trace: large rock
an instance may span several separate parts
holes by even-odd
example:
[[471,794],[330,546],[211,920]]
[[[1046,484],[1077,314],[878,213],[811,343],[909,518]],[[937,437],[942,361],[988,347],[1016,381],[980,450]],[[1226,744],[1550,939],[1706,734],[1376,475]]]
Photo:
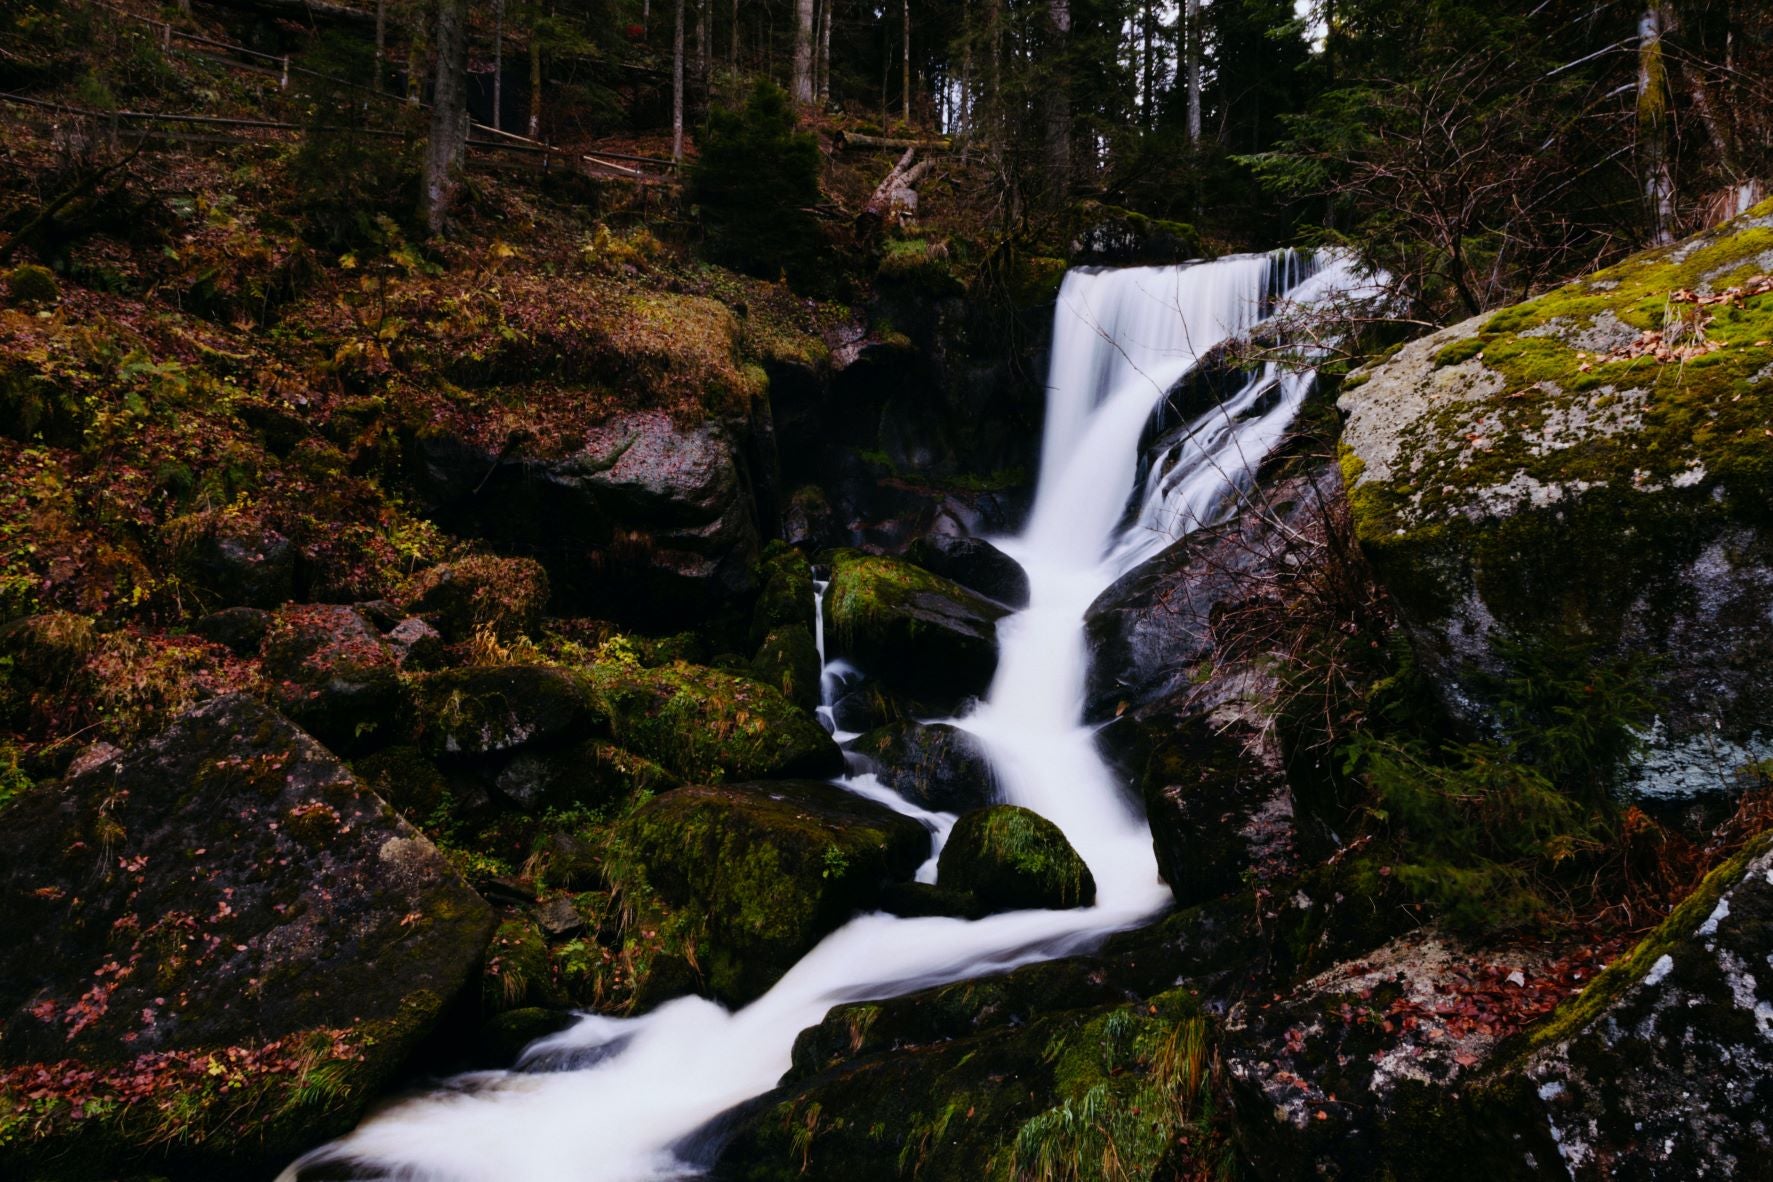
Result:
[[[1718,771],[1773,754],[1773,736],[1762,734],[1773,705],[1773,541],[1766,528],[1773,464],[1765,433],[1773,402],[1773,295],[1762,294],[1773,202],[1718,229],[1642,255],[1522,305],[1477,318],[1415,342],[1344,389],[1343,467],[1362,544],[1388,588],[1448,706],[1470,720],[1488,717],[1490,679],[1507,671],[1506,649],[1592,649],[1597,660],[1629,654],[1649,657],[1649,684],[1659,703],[1657,744],[1643,776],[1647,790],[1674,791],[1718,786]],[[1699,306],[1694,295],[1728,297]]]
[[929,853],[929,835],[917,822],[836,787],[817,782],[783,781],[719,787],[687,787],[662,795],[637,811],[623,829],[636,865],[629,870],[688,923],[704,992],[735,1006],[760,995],[824,935],[857,910],[871,905],[887,882],[908,879]]
[[261,642],[260,654],[272,701],[288,716],[336,749],[347,752],[378,741],[385,741],[403,712],[404,700],[396,654],[361,610],[344,604],[286,605],[273,616]]
[[241,517],[210,515],[206,517],[179,519],[173,527],[179,535],[175,558],[178,571],[204,599],[217,608],[236,607],[275,608],[296,595],[296,548],[287,538],[269,526]]
[[0,835],[0,1128],[8,1129],[5,1156],[20,1176],[114,1177],[134,1164],[212,1177],[248,1172],[346,1129],[400,1069],[420,1041],[473,979],[492,927],[490,912],[424,837],[398,817],[312,738],[245,696],[227,696],[197,707],[156,740],[59,784],[32,790],[8,806]]
[[1010,805],[998,805],[967,814],[958,820],[941,852],[938,870],[938,886],[972,894],[993,911],[1041,908],[1064,909],[1090,905],[1097,889],[1091,872],[1056,825],[1028,809]]
[[1030,594],[1029,579],[1021,565],[995,546],[982,539],[957,534],[931,533],[919,539],[907,550],[906,557],[928,570],[1012,608],[1027,607]]
[[723,779],[733,781],[775,777],[828,776],[842,774],[842,751],[811,715],[795,707],[775,687],[724,671],[678,662],[652,669],[622,660],[603,660],[588,668],[586,675],[601,708],[608,716],[612,735],[621,746],[658,763],[687,780]]
[[467,667],[422,675],[414,679],[413,695],[421,745],[432,755],[480,756],[548,743],[572,735],[580,723],[594,721],[589,693],[576,676],[561,669],[537,665]]
[[965,731],[948,724],[924,724],[909,721],[887,724],[857,738],[849,749],[868,758],[881,782],[920,806],[935,811],[960,813],[984,807],[996,797],[991,768],[978,741]]
[[638,623],[675,623],[741,602],[754,592],[759,533],[747,462],[731,432],[714,422],[684,427],[660,410],[617,414],[588,429],[570,453],[543,457],[511,454],[441,433],[416,442],[416,478],[447,528],[484,537],[499,550],[530,555],[549,568],[555,592],[567,601]]
[[997,666],[996,622],[1009,612],[1000,605],[911,564],[890,558],[843,552],[834,558],[832,577],[824,599],[829,653],[850,659],[869,674],[913,696],[955,704],[967,697],[985,692]]

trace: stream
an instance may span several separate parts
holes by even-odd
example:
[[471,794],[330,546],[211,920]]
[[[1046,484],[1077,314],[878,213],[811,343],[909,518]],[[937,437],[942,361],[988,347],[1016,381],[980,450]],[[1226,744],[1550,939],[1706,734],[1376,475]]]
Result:
[[[1164,396],[1212,348],[1255,327],[1283,298],[1298,303],[1356,286],[1354,269],[1341,259],[1281,252],[1174,267],[1070,272],[1056,307],[1046,422],[1035,501],[1024,532],[993,541],[1025,567],[1031,587],[1030,606],[999,623],[1000,663],[987,697],[954,723],[984,746],[1004,801],[1030,808],[1057,824],[1089,866],[1099,889],[1094,906],[1068,911],[1020,911],[976,920],[860,915],[826,938],[761,998],[735,1013],[697,996],[678,998],[639,1018],[584,1015],[570,1028],[530,1046],[515,1070],[471,1073],[381,1108],[350,1134],[305,1156],[281,1175],[288,1182],[314,1174],[437,1182],[639,1182],[700,1176],[713,1146],[705,1129],[722,1113],[771,1089],[788,1068],[794,1038],[839,1003],[886,997],[1087,950],[1113,932],[1148,921],[1169,903],[1142,815],[1101,757],[1081,714],[1087,661],[1082,618],[1090,604],[1118,576],[1224,510],[1285,431],[1312,384],[1312,374],[1269,364],[1157,454],[1141,479],[1141,435]],[[933,882],[939,850],[955,817],[921,810],[862,772],[836,783],[920,820],[932,832],[935,851],[917,877]],[[832,660],[823,679],[827,705],[850,667]]]

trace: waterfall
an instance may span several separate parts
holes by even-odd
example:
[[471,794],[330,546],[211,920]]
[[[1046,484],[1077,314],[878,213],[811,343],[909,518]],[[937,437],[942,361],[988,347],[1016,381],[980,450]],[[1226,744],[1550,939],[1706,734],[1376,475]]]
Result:
[[[1000,664],[985,701],[956,723],[982,741],[1007,800],[1033,809],[1058,824],[1088,864],[1099,888],[1093,907],[1069,911],[1021,911],[977,920],[861,915],[827,937],[763,997],[736,1013],[697,997],[679,998],[638,1019],[591,1016],[529,1048],[524,1063],[572,1068],[477,1073],[379,1111],[349,1136],[304,1158],[283,1175],[293,1181],[307,1164],[348,1162],[360,1176],[464,1182],[516,1178],[531,1182],[624,1182],[697,1176],[689,1151],[698,1130],[726,1110],[773,1087],[789,1066],[794,1036],[842,1002],[885,997],[1088,949],[1111,932],[1143,922],[1167,903],[1144,820],[1098,755],[1081,713],[1087,660],[1081,621],[1091,601],[1127,568],[1220,510],[1284,430],[1309,386],[1309,376],[1265,366],[1236,396],[1195,420],[1135,490],[1141,432],[1166,394],[1213,346],[1246,332],[1271,313],[1276,299],[1350,288],[1353,269],[1335,258],[1319,264],[1286,252],[1178,267],[1071,272],[1063,284],[1056,313],[1046,427],[1035,504],[1023,535],[998,541],[1029,573],[1031,604],[999,624]],[[866,774],[838,783],[924,822],[939,848],[955,818],[918,809]],[[826,709],[848,669],[831,663],[825,677]],[[1120,528],[1134,499],[1140,504],[1129,527]],[[934,857],[918,873],[930,881]]]

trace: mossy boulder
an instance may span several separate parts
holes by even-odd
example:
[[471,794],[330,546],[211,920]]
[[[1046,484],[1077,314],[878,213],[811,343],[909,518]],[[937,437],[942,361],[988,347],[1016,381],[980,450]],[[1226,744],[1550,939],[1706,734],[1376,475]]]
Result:
[[431,755],[481,756],[549,742],[571,735],[580,724],[593,725],[597,722],[588,691],[576,676],[564,670],[542,665],[468,667],[421,675],[412,679],[414,705],[420,745]]
[[538,632],[551,594],[547,571],[534,559],[478,555],[428,568],[414,578],[403,596],[403,606],[435,627],[451,642],[467,641],[483,628],[502,641]]
[[821,666],[814,636],[804,625],[787,625],[773,630],[767,635],[750,663],[750,672],[756,680],[776,688],[792,703],[804,710],[812,711],[820,701]]
[[934,574],[902,560],[844,550],[833,557],[831,580],[824,599],[828,652],[846,658],[892,687],[921,698],[953,704],[986,691],[997,666],[996,624],[1009,609]]
[[708,996],[739,1005],[760,995],[823,936],[859,909],[870,906],[885,883],[908,879],[929,852],[929,835],[918,822],[828,784],[803,781],[784,781],[716,787],[688,787],[664,794],[638,810],[623,826],[623,839],[630,861],[620,887],[653,895],[678,916]]
[[602,660],[587,668],[585,675],[619,745],[652,760],[688,781],[722,779],[733,781],[775,777],[839,775],[843,768],[842,752],[811,715],[797,708],[774,687],[730,672],[680,662],[651,669],[623,660]]
[[309,736],[249,697],[232,694],[184,714],[165,734],[66,782],[25,793],[8,807],[0,843],[0,1134],[9,1166],[23,1177],[114,1177],[137,1170],[212,1177],[263,1174],[320,1139],[345,1131],[392,1080],[457,997],[473,983],[493,925],[490,911],[433,847]]
[[1642,781],[1646,790],[1683,791],[1719,786],[1715,767],[1745,764],[1773,753],[1762,731],[1773,712],[1773,548],[1767,506],[1773,502],[1773,455],[1764,432],[1773,412],[1773,297],[1764,282],[1773,249],[1772,201],[1715,230],[1638,256],[1534,300],[1426,336],[1347,384],[1339,404],[1348,415],[1342,443],[1343,471],[1361,544],[1391,593],[1446,704],[1469,720],[1488,718],[1486,681],[1504,672],[1500,641],[1648,657],[1661,726]]
[[885,725],[863,735],[851,744],[851,750],[869,759],[879,780],[912,802],[934,811],[962,813],[989,805],[996,795],[991,768],[978,741],[970,733],[948,724],[925,724],[906,721]]
[[261,642],[260,655],[272,702],[292,719],[337,750],[348,753],[390,738],[406,704],[395,654],[362,610],[344,604],[286,605],[275,613]]
[[971,893],[993,911],[1040,908],[1065,909],[1089,905],[1095,899],[1095,882],[1089,869],[1056,825],[1025,807],[997,805],[964,815],[956,824],[939,857],[938,886]]
[[12,305],[30,308],[37,307],[47,307],[56,303],[60,297],[60,287],[53,270],[36,264],[23,264],[13,268],[8,277],[8,291],[9,301]]
[[814,585],[811,567],[801,552],[780,541],[772,541],[764,550],[759,570],[759,596],[753,612],[752,642],[761,644],[768,635],[780,628],[798,626],[810,632],[814,625]]
[[481,1013],[490,1015],[518,1009],[564,1005],[565,999],[555,984],[546,940],[540,927],[529,916],[512,914],[502,917],[489,944],[481,982]]

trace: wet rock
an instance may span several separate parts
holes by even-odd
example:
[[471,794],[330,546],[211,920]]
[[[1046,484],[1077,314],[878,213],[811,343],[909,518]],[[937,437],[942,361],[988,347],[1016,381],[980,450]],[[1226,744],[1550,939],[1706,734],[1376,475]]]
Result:
[[296,549],[288,539],[270,527],[244,518],[213,515],[199,519],[182,519],[176,561],[179,572],[204,597],[219,607],[242,606],[272,609],[295,597]]
[[261,644],[261,657],[272,700],[285,714],[336,750],[351,752],[384,740],[394,732],[405,705],[395,654],[360,611],[344,604],[285,605],[274,616]]
[[539,813],[549,808],[605,808],[619,803],[641,791],[657,793],[679,786],[679,779],[654,762],[603,740],[591,739],[557,750],[519,752],[496,776],[495,783],[500,794],[523,810]]
[[[1718,771],[1773,755],[1765,731],[1773,699],[1773,544],[1765,527],[1770,475],[1761,433],[1773,404],[1760,341],[1773,335],[1773,312],[1764,298],[1708,309],[1668,302],[1675,292],[1716,293],[1766,271],[1765,241],[1773,206],[1764,203],[1739,219],[1675,245],[1642,254],[1539,298],[1426,336],[1350,382],[1342,395],[1344,470],[1360,542],[1396,603],[1423,667],[1456,717],[1480,724],[1493,721],[1497,678],[1510,672],[1511,652],[1584,651],[1596,661],[1643,659],[1660,723],[1638,787],[1647,793],[1687,793],[1719,787]],[[1687,308],[1706,320],[1690,343],[1660,340],[1666,307]]]
[[562,602],[637,624],[681,623],[684,619],[705,618],[754,594],[760,535],[743,456],[727,429],[711,422],[685,428],[660,410],[619,414],[585,431],[579,449],[560,457],[503,454],[446,434],[420,438],[415,455],[416,478],[444,524],[456,532],[482,537],[504,552],[525,554],[543,563]]
[[259,608],[239,606],[220,610],[201,617],[193,623],[192,630],[204,639],[223,645],[239,656],[250,656],[258,652],[272,621],[271,613]]
[[624,748],[652,760],[688,781],[722,778],[735,781],[760,778],[839,775],[843,770],[843,753],[819,724],[773,687],[730,672],[682,663],[653,668],[607,659],[588,668],[587,675],[601,709],[609,716],[611,736]]
[[989,913],[987,908],[972,895],[919,882],[890,884],[882,893],[877,905],[880,911],[903,918],[942,916],[969,919],[978,919]]
[[540,904],[537,910],[537,923],[543,933],[551,939],[564,939],[584,931],[588,926],[586,919],[570,897],[557,896]]
[[933,811],[962,813],[989,805],[996,795],[992,772],[981,746],[970,734],[952,725],[897,722],[873,730],[851,743],[851,750],[868,758],[881,782],[917,804]]
[[921,567],[1012,608],[1024,608],[1029,600],[1029,581],[1020,564],[984,539],[955,534],[930,533],[914,542],[905,554],[908,559]]
[[1040,908],[1065,909],[1090,905],[1095,897],[1095,882],[1088,868],[1056,825],[1030,810],[1013,805],[996,805],[960,817],[941,853],[938,874],[939,887],[971,893],[993,911]]
[[415,577],[402,600],[406,610],[423,617],[453,643],[470,639],[482,628],[503,642],[538,631],[551,594],[547,571],[533,559],[478,555],[428,568]]
[[757,680],[780,690],[784,697],[804,710],[810,711],[819,704],[821,666],[814,636],[806,627],[797,624],[777,628],[767,635],[749,666],[750,674]]
[[494,1015],[483,1022],[476,1034],[471,1066],[478,1069],[507,1069],[515,1065],[529,1044],[570,1027],[577,1020],[571,1011],[541,1007],[528,1007],[508,1010]]
[[[20,797],[8,807],[0,839],[0,1105],[13,1132],[7,1162],[25,1175],[111,1177],[141,1168],[213,1177],[256,1172],[352,1125],[473,979],[492,926],[489,911],[425,837],[396,816],[312,738],[254,700],[232,694],[184,714],[164,735],[86,773]],[[59,1081],[81,1072],[86,1120],[66,1108],[36,1106],[31,1120],[15,1122],[32,1072]],[[313,1089],[310,1071],[325,1064],[337,1086]],[[249,1123],[236,1120],[244,1104],[259,1114]]]
[[421,747],[433,755],[484,755],[547,742],[568,736],[579,723],[592,721],[589,697],[577,678],[563,670],[545,666],[514,665],[461,668],[422,675],[414,680],[413,696]]
[[706,994],[729,1004],[740,1004],[761,994],[821,937],[858,910],[870,906],[886,883],[909,878],[930,850],[929,834],[917,822],[826,783],[787,781],[716,787],[685,787],[661,796],[639,809],[624,825],[625,837],[658,899],[698,929],[694,944]]
[[1009,612],[1004,607],[906,562],[842,551],[834,560],[832,579],[825,597],[827,652],[846,658],[898,691],[951,705],[986,691],[997,666],[996,622]]

